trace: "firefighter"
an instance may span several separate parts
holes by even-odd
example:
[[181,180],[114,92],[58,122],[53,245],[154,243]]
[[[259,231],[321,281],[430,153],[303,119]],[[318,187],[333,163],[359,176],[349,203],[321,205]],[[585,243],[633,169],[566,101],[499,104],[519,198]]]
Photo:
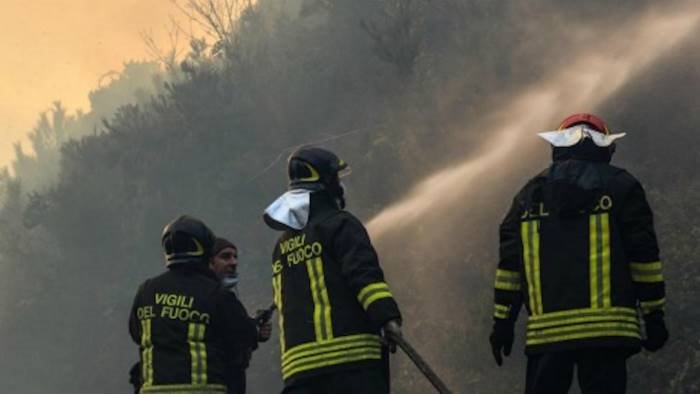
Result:
[[[593,114],[576,114],[565,118],[558,131],[539,134],[553,146],[553,162],[550,167],[529,181],[517,195],[500,228],[500,256],[495,279],[495,306],[493,330],[489,339],[497,365],[502,364],[502,355],[509,356],[513,342],[515,321],[523,303],[528,313],[525,350],[527,357],[526,394],[551,394],[568,393],[575,367],[582,394],[624,394],[626,386],[626,358],[640,351],[640,346],[651,352],[659,350],[669,338],[664,322],[665,289],[652,215],[641,184],[627,171],[609,164],[615,149],[615,141],[625,135],[611,133],[603,120]],[[646,338],[642,339],[639,315],[643,316]]]
[[[214,243],[209,266],[219,279],[223,288],[234,293],[238,296],[237,285],[239,281],[238,268],[238,248],[230,241],[221,237],[217,237]],[[238,356],[241,358],[239,363],[234,359],[234,364],[230,369],[231,372],[226,375],[230,382],[229,386],[238,386],[240,392],[245,392],[246,381],[245,368],[236,367],[240,364],[247,368],[251,354]],[[268,341],[271,335],[272,326],[270,321],[259,321],[259,317],[264,311],[258,310],[255,317],[251,319],[258,328],[257,342],[264,342]],[[258,346],[250,349],[251,353]]]
[[174,392],[243,394],[244,382],[228,377],[232,368],[240,370],[235,376],[241,376],[247,364],[250,353],[257,343],[258,330],[233,292],[222,288],[217,277],[208,265],[215,239],[212,233],[202,221],[188,216],[181,216],[165,227],[162,237],[167,269],[165,273],[145,281],[140,287],[134,301],[130,317],[129,328],[132,339],[140,346],[140,393],[167,393]]
[[330,151],[313,147],[304,147],[293,153],[288,160],[289,190],[266,209],[263,219],[270,227],[282,233],[274,248],[272,263],[274,299],[279,312],[281,356],[281,370],[286,394],[342,394],[347,393],[384,394],[389,392],[388,356],[382,335],[400,335],[401,315],[380,267],[377,255],[361,222],[345,209],[344,189],[339,178],[349,171],[349,166]]

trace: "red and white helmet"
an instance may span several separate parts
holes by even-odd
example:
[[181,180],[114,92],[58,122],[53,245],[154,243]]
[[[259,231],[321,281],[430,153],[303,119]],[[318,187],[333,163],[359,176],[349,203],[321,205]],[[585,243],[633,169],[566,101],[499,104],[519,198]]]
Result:
[[558,129],[563,130],[578,124],[587,124],[596,130],[602,133],[607,135],[611,134],[606,123],[599,117],[593,114],[587,113],[578,113],[569,116],[564,119],[561,123]]
[[566,117],[560,124],[558,130],[539,133],[540,137],[546,140],[552,145],[556,147],[569,147],[579,143],[582,139],[590,138],[598,147],[609,147],[618,139],[624,137],[625,133],[612,134],[606,123],[598,116],[588,113],[578,113]]

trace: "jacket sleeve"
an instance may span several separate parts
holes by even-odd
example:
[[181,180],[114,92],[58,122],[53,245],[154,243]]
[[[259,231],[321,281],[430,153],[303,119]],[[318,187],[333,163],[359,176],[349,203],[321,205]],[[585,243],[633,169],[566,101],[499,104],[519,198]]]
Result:
[[663,315],[665,307],[665,285],[662,270],[662,265],[659,255],[659,250],[653,223],[653,214],[647,200],[641,184],[635,180],[628,192],[621,208],[621,233],[623,241],[623,245],[629,264],[630,271],[639,305],[644,316],[652,314],[659,314]]
[[518,316],[523,301],[522,288],[524,282],[521,271],[522,245],[519,229],[520,206],[516,198],[499,228],[499,259],[494,282],[495,296],[494,319],[515,322]]
[[139,320],[137,316],[137,306],[139,298],[143,285],[141,285],[138,290],[133,302],[129,318],[129,332],[132,339],[136,344],[141,345],[141,325]]
[[247,366],[251,355],[251,352],[257,348],[257,337],[258,333],[254,320],[250,318],[244,307],[233,292],[221,290],[221,294],[219,306],[219,312],[224,316],[224,333],[226,346],[233,358],[234,364],[240,366]]
[[359,220],[349,214],[345,213],[340,218],[340,223],[332,240],[332,254],[340,264],[342,274],[361,306],[367,313],[373,324],[378,328],[382,326],[387,322],[394,319],[400,320],[401,316],[398,306],[393,297],[388,285],[385,281],[383,272],[379,264],[378,257],[366,230]]

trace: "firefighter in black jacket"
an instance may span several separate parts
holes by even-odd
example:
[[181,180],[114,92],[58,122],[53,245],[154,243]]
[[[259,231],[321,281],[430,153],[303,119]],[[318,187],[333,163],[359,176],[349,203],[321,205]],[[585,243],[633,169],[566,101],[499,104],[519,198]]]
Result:
[[350,213],[344,210],[344,192],[338,177],[348,170],[348,165],[331,152],[318,148],[302,148],[291,155],[288,168],[291,189],[266,209],[264,219],[270,227],[283,232],[274,249],[272,264],[274,298],[279,314],[282,373],[286,394],[342,394],[346,393],[385,394],[389,392],[388,355],[383,346],[382,331],[400,336],[400,312],[385,280],[375,251],[362,223]]
[[[569,392],[575,365],[582,394],[624,393],[626,385],[626,358],[640,350],[640,345],[652,352],[661,348],[669,337],[664,322],[665,290],[652,215],[641,184],[626,171],[609,164],[614,148],[614,141],[625,134],[611,134],[603,121],[592,114],[575,114],[565,119],[557,131],[539,134],[553,145],[553,162],[550,167],[528,182],[518,194],[500,228],[500,258],[496,273],[494,325],[490,340],[496,362],[501,366],[502,354],[509,355],[513,341],[513,326],[523,302],[528,312],[526,343],[527,364],[526,394],[556,394]],[[646,324],[646,339],[642,340],[638,310]]]
[[165,227],[162,238],[168,271],[145,282],[141,285],[135,298],[130,317],[129,328],[132,339],[139,345],[141,358],[141,393],[243,393],[244,382],[233,381],[230,377],[233,369],[241,369],[232,376],[242,376],[251,351],[257,344],[257,328],[233,293],[222,288],[217,277],[208,265],[214,241],[213,233],[199,220],[186,216],[182,216]]

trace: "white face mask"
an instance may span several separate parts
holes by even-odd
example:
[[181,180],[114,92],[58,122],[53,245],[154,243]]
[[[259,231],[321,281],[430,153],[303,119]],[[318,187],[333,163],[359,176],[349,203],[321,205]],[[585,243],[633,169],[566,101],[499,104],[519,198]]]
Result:
[[556,147],[570,147],[578,143],[585,138],[591,138],[595,145],[602,147],[608,147],[613,144],[616,140],[624,137],[627,133],[605,134],[593,129],[587,125],[581,124],[562,130],[553,131],[538,133],[539,136],[547,141],[552,145]]
[[285,193],[266,208],[265,213],[272,220],[283,224],[293,229],[300,230],[304,228],[308,222],[310,207],[310,197],[311,191],[304,189],[293,189]]

